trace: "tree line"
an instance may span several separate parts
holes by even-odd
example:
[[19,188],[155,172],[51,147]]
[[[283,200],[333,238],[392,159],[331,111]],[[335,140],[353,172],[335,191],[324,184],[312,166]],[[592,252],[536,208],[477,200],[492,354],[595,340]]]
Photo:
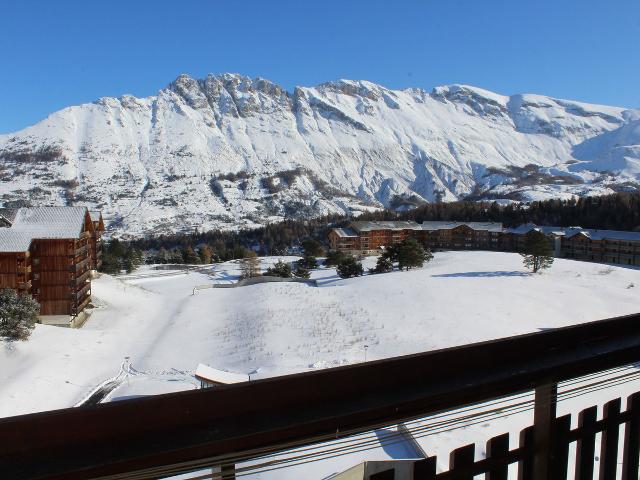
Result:
[[[350,216],[330,215],[308,220],[289,219],[257,228],[234,231],[211,230],[211,231],[152,236],[128,242],[113,241],[116,246],[106,245],[103,257],[103,270],[119,268],[126,270],[142,261],[143,255],[148,263],[206,263],[245,258],[253,251],[258,255],[286,255],[292,247],[301,246],[305,240],[313,240],[327,247],[327,234],[331,228],[347,226],[355,218]],[[564,200],[555,199],[528,203],[502,205],[495,202],[478,202],[466,201],[427,204],[408,211],[400,212],[385,210],[364,213],[356,218],[359,220],[413,220],[420,223],[424,221],[463,221],[502,222],[507,228],[531,222],[541,225],[572,226],[601,229],[640,231],[640,192],[625,192],[611,195]]]

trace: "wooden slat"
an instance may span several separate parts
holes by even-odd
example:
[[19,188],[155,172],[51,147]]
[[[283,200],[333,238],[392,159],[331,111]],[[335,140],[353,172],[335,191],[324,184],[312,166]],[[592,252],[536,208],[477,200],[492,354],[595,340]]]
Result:
[[508,474],[508,468],[507,455],[509,451],[509,434],[507,433],[491,438],[487,443],[487,458],[494,459],[499,461],[498,465],[490,469],[487,473],[486,480],[507,480]]
[[557,418],[554,422],[554,431],[552,441],[552,451],[550,465],[550,478],[562,480],[567,479],[569,451],[569,434],[571,426],[571,415],[567,415]]
[[577,442],[576,454],[575,475],[576,480],[593,480],[595,452],[596,427],[597,415],[597,406],[592,406],[580,412],[579,416],[578,425],[581,430],[580,437]]
[[[518,480],[532,480],[533,476],[533,453],[526,453],[518,463]],[[525,452],[533,450],[534,442],[534,427],[531,426],[524,429],[520,432],[519,445]]]
[[640,476],[639,468],[640,460],[640,391],[628,397],[627,402],[627,410],[630,414],[630,418],[625,427],[624,446],[622,473],[622,480],[637,480]]
[[616,476],[619,436],[619,417],[621,406],[621,399],[617,398],[608,402],[604,405],[603,424],[599,478],[601,480],[615,480]]
[[431,480],[435,478],[436,474],[437,456],[432,456],[425,459],[421,460],[415,462],[413,466],[413,480]]
[[551,461],[556,414],[557,394],[557,382],[550,382],[541,385],[535,389],[534,422],[534,437],[535,445],[534,468],[534,480],[548,480],[551,469]]
[[472,480],[473,478],[472,468],[474,463],[475,448],[475,444],[470,444],[451,451],[449,469],[452,474],[451,478],[458,480]]
[[395,471],[394,469],[390,469],[384,471],[373,474],[369,477],[370,479],[371,480],[394,480],[395,476]]

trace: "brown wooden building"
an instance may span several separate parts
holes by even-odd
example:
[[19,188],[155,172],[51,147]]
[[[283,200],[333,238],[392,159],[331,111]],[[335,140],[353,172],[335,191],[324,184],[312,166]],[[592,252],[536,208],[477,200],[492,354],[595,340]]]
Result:
[[380,250],[385,247],[402,241],[410,236],[414,237],[426,247],[433,250],[444,249],[476,249],[497,250],[501,249],[501,235],[504,227],[499,223],[471,222],[424,222],[420,224],[410,221],[375,221],[369,222],[358,221],[350,223],[349,227],[332,229],[329,233],[329,240],[332,249],[348,252],[366,253]]
[[571,228],[566,230],[561,238],[561,256],[565,258],[635,266],[640,266],[640,232],[633,232],[575,228]]
[[35,208],[22,208],[9,211],[5,209],[0,210],[0,216],[8,220],[9,225],[0,229],[0,288],[14,288],[21,292],[30,294],[40,303],[40,314],[44,317],[57,316],[57,320],[46,318],[43,323],[67,324],[73,322],[91,301],[91,270],[99,265],[100,239],[101,231],[96,230],[96,223],[104,228],[102,219],[99,213],[94,221],[86,207],[39,207]]
[[334,228],[328,233],[331,249],[352,253],[368,253],[378,251],[384,247],[401,241],[411,235],[431,250],[489,250],[513,252],[520,252],[524,250],[526,235],[533,230],[539,231],[547,236],[556,257],[635,266],[640,266],[640,232],[633,232],[591,229],[584,229],[580,227],[539,226],[531,223],[512,228],[505,229],[501,223],[483,222],[426,221],[421,224],[409,221],[355,221],[345,228]]
[[329,233],[329,239],[332,249],[344,251],[357,252],[370,252],[379,250],[385,247],[402,241],[410,236],[417,236],[421,229],[420,225],[415,222],[409,221],[355,221],[350,224],[348,228],[332,229]]
[[92,270],[98,270],[102,264],[102,245],[101,238],[105,231],[105,227],[101,212],[97,211],[89,211],[90,217],[93,224],[93,233],[91,243],[91,256]]
[[500,250],[502,247],[502,238],[503,226],[501,223],[487,222],[464,222],[426,221],[421,224],[421,233],[420,238],[425,246],[433,250],[443,249],[464,250]]

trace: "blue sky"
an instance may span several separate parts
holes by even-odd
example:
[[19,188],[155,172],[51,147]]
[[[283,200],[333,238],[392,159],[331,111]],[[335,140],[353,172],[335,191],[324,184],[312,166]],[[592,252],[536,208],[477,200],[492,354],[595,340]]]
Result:
[[636,0],[538,0],[534,1],[422,0],[263,1],[199,0],[60,1],[4,0],[0,9],[0,132],[14,131],[39,121],[58,108],[127,93],[139,96],[153,95],[182,72],[201,78],[208,73],[233,72],[268,78],[291,90],[296,85],[308,86],[338,78],[367,79],[393,88],[418,87],[429,89],[442,84],[465,83],[507,94],[530,92],[591,102],[640,108],[640,2]]

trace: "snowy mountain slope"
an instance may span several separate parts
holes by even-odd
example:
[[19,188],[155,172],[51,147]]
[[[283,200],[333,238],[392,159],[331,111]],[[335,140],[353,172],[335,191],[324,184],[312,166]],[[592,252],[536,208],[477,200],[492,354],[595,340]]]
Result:
[[422,202],[466,198],[530,199],[606,193],[619,189],[635,189],[640,181],[640,111],[587,104],[528,94],[508,97],[466,85],[439,86],[430,93],[417,89],[394,91],[367,81],[340,80],[313,87],[298,87],[290,94],[272,82],[224,73],[198,80],[182,75],[155,96],[141,99],[127,95],[64,109],[17,133],[0,136],[0,196],[5,205],[26,200],[34,204],[86,204],[102,209],[111,229],[123,235],[137,235],[200,228],[250,226],[287,217],[307,217],[334,212],[353,212],[385,206],[403,209]]

